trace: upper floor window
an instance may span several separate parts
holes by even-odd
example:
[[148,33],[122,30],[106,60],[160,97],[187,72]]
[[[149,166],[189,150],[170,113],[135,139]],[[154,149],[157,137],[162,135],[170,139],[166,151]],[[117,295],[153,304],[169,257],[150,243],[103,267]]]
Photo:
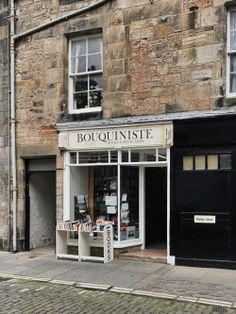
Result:
[[236,97],[236,9],[233,9],[228,11],[228,28],[227,47],[227,96],[230,97]]
[[90,36],[72,39],[69,46],[69,103],[70,113],[82,113],[99,111],[101,110],[101,106],[103,83],[102,73],[103,69],[102,60],[102,38],[99,34],[98,35]]

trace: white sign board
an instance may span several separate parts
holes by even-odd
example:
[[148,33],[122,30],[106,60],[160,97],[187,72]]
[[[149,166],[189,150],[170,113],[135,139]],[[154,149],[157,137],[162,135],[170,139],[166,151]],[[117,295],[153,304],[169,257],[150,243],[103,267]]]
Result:
[[132,126],[116,127],[98,128],[71,130],[73,131],[61,131],[59,135],[59,147],[70,150],[85,149],[104,149],[117,148],[132,147],[158,147],[156,146],[162,147],[169,146],[173,144],[173,127],[172,123],[164,123],[166,124],[147,125],[143,126],[143,125]]
[[110,224],[104,226],[104,263],[107,263],[113,260],[114,256],[113,255],[113,226]]
[[216,216],[206,215],[194,215],[194,223],[215,224],[216,222]]

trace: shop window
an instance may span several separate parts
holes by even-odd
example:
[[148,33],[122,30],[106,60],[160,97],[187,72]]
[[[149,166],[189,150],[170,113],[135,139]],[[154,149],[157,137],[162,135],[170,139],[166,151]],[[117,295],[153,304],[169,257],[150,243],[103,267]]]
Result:
[[205,170],[206,168],[206,163],[205,156],[203,155],[199,155],[195,156],[195,170]]
[[102,37],[99,35],[94,35],[80,38],[72,39],[69,46],[69,87],[70,109],[70,113],[79,113],[101,111],[101,106],[103,85],[102,68]]
[[188,171],[193,170],[193,156],[184,156],[183,159],[183,169],[184,171]]
[[139,162],[140,160],[140,155],[138,151],[131,151],[131,162]]
[[166,161],[167,159],[167,150],[164,148],[159,148],[158,151],[158,160],[161,161]]

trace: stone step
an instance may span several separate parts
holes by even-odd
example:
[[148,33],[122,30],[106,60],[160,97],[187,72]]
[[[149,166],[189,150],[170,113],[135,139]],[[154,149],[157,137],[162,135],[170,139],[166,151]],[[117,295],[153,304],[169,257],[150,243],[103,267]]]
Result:
[[142,251],[138,251],[123,253],[119,255],[119,259],[126,260],[143,261],[161,263],[166,264],[167,262],[167,257],[161,252],[160,254],[158,251],[146,252],[144,252],[148,250],[144,250]]

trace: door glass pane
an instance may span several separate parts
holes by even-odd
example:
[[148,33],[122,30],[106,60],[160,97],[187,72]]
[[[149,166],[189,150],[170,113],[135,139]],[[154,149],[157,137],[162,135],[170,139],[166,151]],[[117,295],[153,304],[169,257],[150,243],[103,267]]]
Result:
[[217,170],[218,168],[218,155],[208,155],[207,158],[207,169],[210,170]]
[[183,170],[185,171],[189,171],[193,170],[193,156],[184,156],[183,159]]
[[231,154],[220,154],[220,169],[224,170],[231,169]]
[[203,155],[196,155],[195,158],[195,170],[205,170],[206,168],[205,160],[205,156]]
[[120,216],[120,240],[122,241],[134,239],[139,239],[139,167],[121,167],[121,196],[120,203],[121,201]]

